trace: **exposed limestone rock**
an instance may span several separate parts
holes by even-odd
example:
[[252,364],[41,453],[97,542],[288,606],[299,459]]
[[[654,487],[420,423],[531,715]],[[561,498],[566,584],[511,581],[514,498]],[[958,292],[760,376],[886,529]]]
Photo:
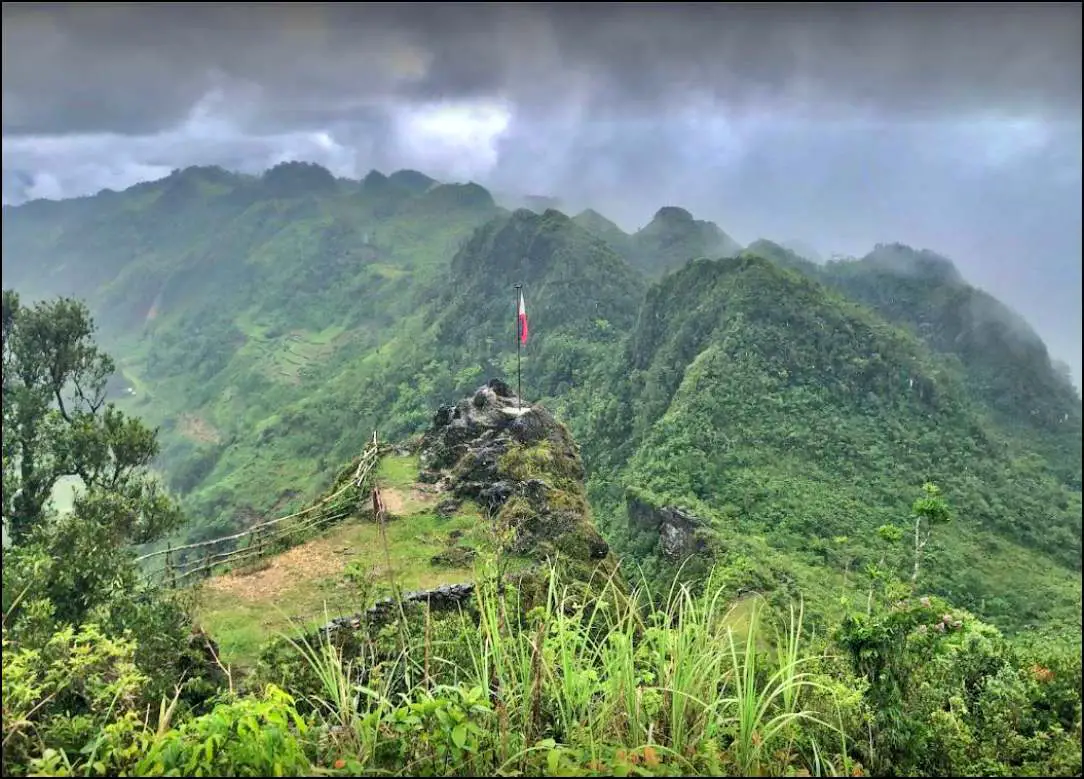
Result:
[[706,546],[698,531],[704,527],[703,521],[691,513],[674,506],[655,506],[631,493],[627,498],[627,514],[629,522],[641,530],[647,530],[659,533],[660,550],[663,556],[673,562],[679,562],[692,555],[706,552]]
[[[443,585],[433,589],[413,592],[404,594],[401,603],[411,603],[428,604],[431,609],[438,611],[456,610],[473,595],[474,586],[471,582],[462,584]],[[356,630],[365,625],[379,625],[387,623],[397,614],[398,605],[394,599],[389,597],[378,601],[364,612],[350,616],[336,617],[320,629],[319,633],[327,635],[343,629]]]
[[514,529],[511,552],[542,560],[555,554],[572,562],[587,565],[610,559],[609,549],[591,520],[583,483],[584,471],[577,447],[567,429],[542,407],[522,404],[505,382],[494,378],[458,404],[441,406],[421,442],[421,460],[428,481],[441,482],[456,499],[474,499],[500,526]]
[[435,508],[435,510],[438,516],[447,517],[453,516],[460,508],[462,501],[453,497],[449,497],[439,502]]
[[431,561],[434,565],[442,565],[451,567],[468,568],[473,561],[476,555],[476,551],[470,547],[464,547],[456,545],[450,545],[442,551],[432,556]]

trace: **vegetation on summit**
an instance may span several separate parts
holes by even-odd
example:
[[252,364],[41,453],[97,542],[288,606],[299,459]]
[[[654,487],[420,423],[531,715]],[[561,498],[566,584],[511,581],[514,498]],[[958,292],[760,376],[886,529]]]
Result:
[[[928,585],[1013,629],[1057,614],[1071,622],[1079,611],[1080,492],[1060,478],[1066,469],[1047,464],[997,427],[965,388],[966,378],[911,336],[814,283],[748,252],[732,260],[693,262],[651,290],[621,359],[610,374],[604,407],[582,431],[587,461],[597,464],[591,485],[602,525],[617,546],[639,558],[656,548],[659,534],[625,518],[628,500],[684,507],[698,517],[702,532],[735,556],[777,561],[777,553],[749,548],[750,539],[762,539],[793,562],[749,572],[757,588],[799,576],[802,590],[823,578],[823,568],[860,570],[879,556],[868,541],[878,526],[898,521],[899,507],[924,480],[937,481],[952,495],[962,517],[936,541],[939,565]],[[977,550],[1004,563],[988,575],[974,562]],[[1043,580],[1021,560],[1042,560],[1047,571],[1063,571]],[[1029,580],[1028,594],[1003,585],[1012,572]],[[1048,588],[1045,607],[1036,607],[1035,587]]]

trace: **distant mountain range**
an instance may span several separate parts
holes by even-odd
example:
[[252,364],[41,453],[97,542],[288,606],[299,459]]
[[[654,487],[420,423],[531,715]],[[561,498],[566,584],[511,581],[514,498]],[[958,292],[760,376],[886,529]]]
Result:
[[718,226],[675,206],[662,206],[648,225],[630,235],[593,209],[568,216],[549,198],[495,198],[482,186],[439,182],[417,171],[372,172],[360,181],[338,179],[317,165],[288,162],[254,177],[198,166],[120,192],[3,207],[3,283],[30,297],[74,295],[87,299],[123,374],[117,403],[161,427],[164,447],[158,468],[187,501],[191,538],[208,537],[304,501],[378,429],[384,437],[406,437],[427,427],[434,406],[515,371],[512,283],[524,283],[532,333],[523,357],[524,392],[568,423],[582,450],[597,522],[616,552],[656,573],[688,554],[720,564],[747,590],[807,592],[813,609],[830,610],[844,582],[885,555],[889,565],[906,566],[909,548],[880,549],[876,529],[885,523],[907,528],[910,504],[927,479],[941,484],[957,515],[932,541],[929,586],[1013,630],[1039,621],[1080,620],[1081,404],[1079,395],[1030,326],[1001,302],[969,285],[948,258],[898,244],[879,245],[859,260],[825,262],[811,247],[760,240],[743,248]]

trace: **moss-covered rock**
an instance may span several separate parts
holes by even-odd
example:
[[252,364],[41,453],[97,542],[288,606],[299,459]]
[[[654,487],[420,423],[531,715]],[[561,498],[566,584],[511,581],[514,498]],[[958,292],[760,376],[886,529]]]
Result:
[[421,463],[427,479],[441,484],[455,499],[476,501],[483,509],[495,535],[507,531],[506,552],[541,562],[556,560],[573,578],[585,581],[598,574],[611,574],[616,566],[608,545],[594,525],[584,486],[584,470],[578,447],[567,429],[542,407],[522,404],[507,384],[495,378],[458,404],[440,407],[421,444]]
[[660,504],[657,497],[646,491],[629,488],[626,492],[626,511],[630,528],[638,532],[658,534],[657,550],[669,562],[678,562],[692,555],[708,555],[711,535],[710,530],[700,518],[688,511],[676,506]]

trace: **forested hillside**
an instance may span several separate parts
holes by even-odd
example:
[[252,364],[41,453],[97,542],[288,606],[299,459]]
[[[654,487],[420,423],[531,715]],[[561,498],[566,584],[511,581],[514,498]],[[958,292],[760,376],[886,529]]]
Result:
[[1053,365],[1043,341],[1019,315],[988,294],[967,284],[951,261],[929,250],[917,251],[901,244],[880,245],[862,259],[815,265],[770,242],[760,240],[750,248],[780,264],[801,271],[869,307],[885,319],[910,331],[936,352],[956,359],[967,392],[1014,435],[1026,438],[1028,447],[1044,453],[1069,485],[1079,490],[1081,467],[1081,398],[1066,372]]
[[906,541],[884,547],[877,529],[892,526],[911,532],[905,508],[924,481],[939,483],[955,508],[954,521],[936,529],[923,552],[919,574],[930,588],[1012,629],[1054,618],[1080,625],[1081,411],[1079,394],[1052,364],[1040,339],[1006,307],[968,284],[945,258],[897,245],[880,246],[863,259],[817,265],[765,240],[743,250],[718,227],[676,207],[662,207],[648,226],[630,236],[597,212],[505,211],[477,184],[441,184],[413,170],[342,181],[315,165],[288,162],[254,178],[214,168],[191,168],[123,192],[4,208],[4,282],[28,296],[75,295],[87,299],[121,371],[110,385],[121,406],[161,426],[163,447],[155,467],[185,500],[189,537],[211,537],[305,502],[378,428],[385,437],[405,437],[425,429],[435,406],[493,376],[515,379],[514,283],[524,283],[532,335],[523,352],[524,394],[557,410],[583,449],[598,521],[618,551],[662,576],[691,551],[705,564],[722,560],[742,587],[787,593],[808,589],[824,610],[871,565],[909,573],[916,556]]
[[[359,182],[338,181],[318,166],[289,162],[253,179],[214,168],[191,168],[127,191],[56,203],[38,201],[4,211],[4,282],[31,296],[74,294],[87,300],[101,325],[103,341],[116,356],[124,380],[115,381],[122,404],[162,427],[164,448],[157,464],[173,488],[188,495],[195,533],[212,535],[313,489],[316,482],[357,451],[389,410],[380,399],[347,392],[321,407],[330,380],[349,368],[374,376],[394,352],[397,366],[408,356],[396,346],[413,343],[414,324],[428,300],[429,283],[476,227],[501,213],[485,190],[474,185],[438,185],[419,173],[404,170],[387,177],[375,171]],[[372,403],[369,418],[349,414]],[[394,395],[398,384],[383,388]]]
[[[637,324],[608,377],[601,379],[608,405],[588,421],[581,436],[597,468],[593,491],[611,533],[635,559],[665,552],[667,508],[682,508],[692,519],[681,554],[706,544],[728,559],[754,559],[757,565],[745,572],[750,588],[784,587],[796,573],[806,578],[797,589],[806,591],[823,583],[823,567],[861,571],[886,556],[877,541],[880,526],[906,524],[899,511],[916,484],[933,480],[951,494],[959,516],[937,532],[930,562],[922,574],[927,585],[1016,627],[1046,617],[1052,609],[1069,618],[1079,606],[1080,492],[1060,478],[1060,463],[1050,464],[998,430],[964,389],[964,376],[917,340],[822,286],[778,266],[751,251],[729,261],[696,260],[651,289]],[[913,559],[904,545],[887,550],[887,563],[901,569]],[[773,551],[755,547],[753,539],[769,543]]]

